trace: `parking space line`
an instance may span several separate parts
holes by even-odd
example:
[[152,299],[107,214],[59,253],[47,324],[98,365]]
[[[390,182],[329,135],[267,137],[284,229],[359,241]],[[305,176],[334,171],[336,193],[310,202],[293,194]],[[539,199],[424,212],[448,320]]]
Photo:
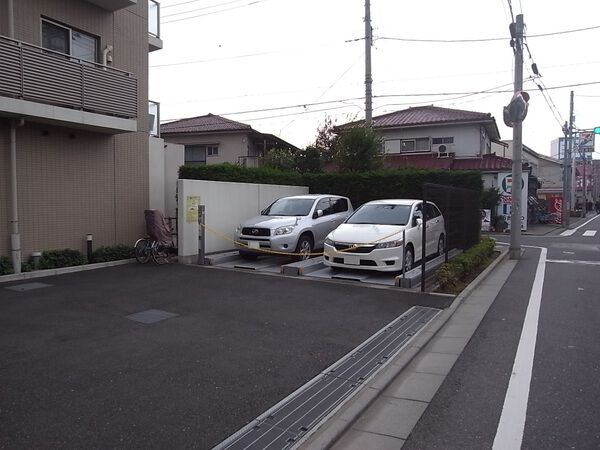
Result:
[[583,233],[583,236],[588,237],[592,237],[596,235],[597,231],[595,230],[588,230]]

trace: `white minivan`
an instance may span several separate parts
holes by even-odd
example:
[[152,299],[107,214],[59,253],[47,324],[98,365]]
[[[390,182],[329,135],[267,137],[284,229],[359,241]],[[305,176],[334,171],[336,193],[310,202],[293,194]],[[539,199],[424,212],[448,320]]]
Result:
[[444,218],[438,207],[433,202],[427,202],[424,209],[422,200],[396,199],[370,201],[362,205],[342,224],[330,233],[324,243],[324,264],[333,267],[364,269],[380,271],[400,271],[404,268],[408,271],[414,267],[415,260],[422,256],[422,227],[426,225],[426,256],[444,253],[446,238]]

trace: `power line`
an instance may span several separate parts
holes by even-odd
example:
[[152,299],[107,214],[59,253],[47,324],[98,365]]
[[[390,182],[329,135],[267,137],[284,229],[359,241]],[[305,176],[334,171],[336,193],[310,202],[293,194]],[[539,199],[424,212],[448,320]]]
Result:
[[165,25],[178,22],[192,19],[205,16],[212,15],[220,13],[234,10],[246,7],[255,5],[263,2],[268,0],[254,0],[250,2],[242,5],[235,6],[228,8],[220,10],[196,15],[188,17],[161,22],[162,25]]
[[198,11],[215,8],[217,7],[229,5],[234,3],[238,3],[244,0],[232,0],[227,2],[226,2],[198,8],[179,12],[166,15],[162,15],[161,18],[166,18],[180,15],[192,13]]
[[[386,40],[410,42],[437,43],[475,43],[479,42],[502,41],[508,40],[507,37],[474,38],[472,39],[426,39],[412,38],[390,37],[377,36],[376,40]],[[552,32],[529,35],[528,38],[534,38],[552,36],[599,29],[600,25],[596,26],[593,26],[582,28]],[[351,42],[350,40],[345,42]]]
[[166,5],[161,5],[161,9],[163,10],[169,8],[179,6],[186,4],[192,3],[196,3],[200,1],[205,1],[203,0],[187,0],[189,1],[185,1],[177,3]]
[[509,8],[511,18],[512,22],[515,22],[515,19],[513,11],[512,4],[511,0],[507,0],[507,1]]

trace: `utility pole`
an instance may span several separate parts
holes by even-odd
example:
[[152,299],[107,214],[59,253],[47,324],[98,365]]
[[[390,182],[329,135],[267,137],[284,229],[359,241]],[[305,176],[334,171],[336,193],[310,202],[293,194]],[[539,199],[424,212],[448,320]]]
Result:
[[372,32],[370,10],[370,0],[365,0],[365,122],[366,126],[371,126],[372,120],[372,85],[371,62]]
[[[571,208],[575,208],[576,186],[576,154],[574,158],[573,137],[574,113],[574,91],[570,91],[570,111],[569,116],[568,139],[567,141],[569,150],[568,151],[569,158],[570,176],[569,182],[570,198],[570,204]],[[570,210],[569,213],[570,216]]]
[[564,136],[563,149],[563,186],[562,219],[562,223],[565,228],[569,228],[570,224],[570,215],[571,203],[570,199],[571,173],[570,165],[571,163],[568,148],[569,127],[568,122],[565,122],[563,129]]
[[[511,214],[511,223],[509,255],[510,259],[519,259],[521,254],[521,220],[522,215],[521,211],[522,181],[522,120],[517,120],[514,125],[513,130],[513,143],[512,186],[511,193],[512,197]],[[516,24],[514,32],[515,67],[514,78],[514,90],[515,94],[521,92],[523,87],[523,38],[524,24],[523,15],[521,14],[516,16]]]

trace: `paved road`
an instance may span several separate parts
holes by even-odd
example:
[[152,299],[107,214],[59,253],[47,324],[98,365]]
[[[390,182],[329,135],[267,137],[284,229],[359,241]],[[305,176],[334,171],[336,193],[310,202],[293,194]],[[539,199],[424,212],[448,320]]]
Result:
[[[32,280],[50,286],[22,292],[5,289],[25,282],[0,285],[0,448],[211,448],[319,373],[413,305],[446,307],[448,300],[398,291],[340,284],[177,265],[160,266],[135,264]],[[158,323],[146,324],[131,321],[125,316],[152,308],[178,315]]]
[[[529,449],[600,448],[600,344],[600,216],[567,236],[523,237],[523,245],[543,247],[548,250],[528,247],[481,324],[405,444],[405,449],[438,449],[525,448]],[[533,287],[536,272],[544,276],[539,290]],[[540,301],[539,320],[535,310],[536,290]],[[547,250],[545,267],[539,263]],[[528,364],[531,368],[530,383],[526,375]]]

